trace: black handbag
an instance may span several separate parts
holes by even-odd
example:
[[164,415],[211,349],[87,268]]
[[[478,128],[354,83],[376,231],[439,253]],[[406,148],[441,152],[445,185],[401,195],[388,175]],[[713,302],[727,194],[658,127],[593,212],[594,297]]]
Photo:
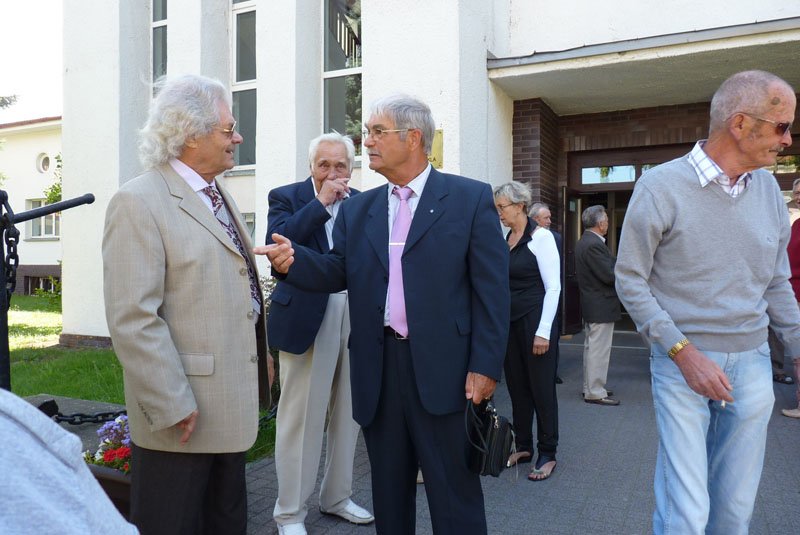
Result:
[[471,471],[480,475],[490,475],[496,477],[506,468],[514,443],[515,437],[513,427],[508,419],[498,414],[491,400],[486,400],[476,406],[471,400],[467,400],[467,406],[465,410],[465,423],[468,440],[471,446],[468,459],[468,466]]

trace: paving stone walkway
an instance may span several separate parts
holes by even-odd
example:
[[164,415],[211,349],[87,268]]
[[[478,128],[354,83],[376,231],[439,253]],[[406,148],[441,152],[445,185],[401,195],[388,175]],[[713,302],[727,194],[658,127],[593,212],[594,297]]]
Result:
[[[616,333],[607,383],[621,403],[618,407],[592,405],[582,402],[582,335],[562,341],[559,373],[565,383],[558,386],[559,402],[560,438],[557,469],[549,480],[535,483],[527,480],[528,465],[523,465],[518,478],[513,470],[507,470],[498,478],[482,477],[489,534],[576,535],[596,534],[637,535],[652,533],[651,522],[654,500],[652,483],[657,445],[657,435],[649,383],[649,365],[647,353],[637,334]],[[780,409],[795,406],[795,386],[774,384],[776,402],[770,422],[765,465],[750,531],[751,535],[779,535],[800,534],[800,421],[782,417]],[[270,458],[248,465],[249,521],[248,534],[271,535],[277,532],[272,513],[277,493],[274,459]],[[356,526],[320,513],[317,502],[318,485],[310,500],[306,526],[310,535],[335,534],[371,535],[375,533],[374,526]],[[371,485],[369,464],[364,443],[360,438],[355,458],[353,500],[371,510]],[[419,484],[417,499],[417,534],[432,534],[424,486]],[[496,403],[501,413],[510,417],[511,407],[506,387],[501,384],[496,393]]]

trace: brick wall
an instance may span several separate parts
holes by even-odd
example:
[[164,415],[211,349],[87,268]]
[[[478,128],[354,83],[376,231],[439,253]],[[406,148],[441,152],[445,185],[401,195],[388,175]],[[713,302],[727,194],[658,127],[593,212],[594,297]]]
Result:
[[689,143],[707,137],[709,122],[709,102],[684,105],[665,106],[591,114],[584,114],[559,117],[560,152],[564,153],[576,151],[641,147],[683,143]]
[[534,202],[544,202],[554,207],[558,201],[558,155],[560,143],[559,136],[559,118],[540,98],[515,102],[512,127],[513,145],[513,180],[531,184]]

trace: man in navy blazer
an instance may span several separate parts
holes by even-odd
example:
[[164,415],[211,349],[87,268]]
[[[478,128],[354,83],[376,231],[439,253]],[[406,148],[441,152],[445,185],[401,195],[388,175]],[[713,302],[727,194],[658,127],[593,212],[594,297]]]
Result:
[[[280,280],[272,293],[267,329],[273,335],[269,342],[280,351],[281,397],[277,414],[275,464],[279,488],[273,514],[280,535],[305,535],[306,502],[315,487],[327,414],[327,432],[325,473],[320,490],[319,504],[322,511],[339,516],[353,523],[366,524],[375,520],[370,513],[351,501],[353,462],[359,427],[352,417],[348,344],[350,328],[346,291],[330,294],[307,292]],[[341,204],[358,191],[348,186],[355,154],[354,144],[350,138],[334,132],[322,135],[311,141],[309,148],[309,164],[311,176],[304,181],[273,189],[269,195],[267,244],[272,243],[271,234],[278,233],[317,252],[326,253],[331,247],[333,226]]]
[[[371,465],[376,528],[378,534],[413,534],[415,530],[415,500],[417,467],[422,469],[435,534],[485,534],[487,530],[480,478],[467,469],[467,444],[463,413],[466,398],[476,403],[490,397],[501,374],[509,322],[508,247],[503,240],[489,184],[433,170],[427,160],[435,129],[429,106],[408,96],[391,96],[374,103],[364,135],[371,168],[385,176],[391,184],[366,191],[343,204],[334,229],[334,248],[327,254],[320,254],[275,234],[275,244],[253,250],[269,256],[274,271],[285,274],[286,282],[307,290],[333,292],[348,288],[352,330],[350,349],[354,417],[363,429]],[[406,333],[391,327],[389,292],[390,284],[390,254],[390,233],[403,203],[392,190],[407,186],[412,191],[407,203],[411,213],[410,229],[404,241],[401,260]]]

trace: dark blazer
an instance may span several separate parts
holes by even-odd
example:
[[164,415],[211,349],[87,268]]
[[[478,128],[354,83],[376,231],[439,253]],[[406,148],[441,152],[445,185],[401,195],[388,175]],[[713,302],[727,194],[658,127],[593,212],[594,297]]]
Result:
[[[278,233],[290,239],[293,244],[299,244],[321,253],[327,253],[329,248],[324,225],[331,217],[328,211],[315,197],[311,176],[304,181],[272,189],[268,196],[269,208],[266,244],[274,243],[271,238],[272,233]],[[328,300],[327,294],[302,290],[279,280],[272,294],[267,329],[269,343],[280,350],[295,354],[302,354],[310,348],[314,341],[323,319]],[[360,192],[351,188],[351,198]]]
[[[495,379],[500,378],[505,353],[509,321],[508,248],[503,238],[489,185],[459,176],[441,173],[432,168],[412,221],[402,259],[410,347],[421,403],[428,413],[439,415],[464,411],[466,372],[476,372]],[[329,293],[348,288],[352,334],[350,341],[351,372],[354,418],[362,427],[370,424],[375,414],[380,393],[383,366],[384,312],[389,276],[388,249],[388,184],[365,192],[342,204],[335,225],[333,250],[324,255],[293,243],[295,259],[285,280],[304,289]]]
[[606,323],[618,321],[621,317],[620,304],[615,289],[614,267],[616,260],[601,237],[587,229],[578,241],[575,248],[577,277],[580,291],[582,314],[585,322],[594,323]]

